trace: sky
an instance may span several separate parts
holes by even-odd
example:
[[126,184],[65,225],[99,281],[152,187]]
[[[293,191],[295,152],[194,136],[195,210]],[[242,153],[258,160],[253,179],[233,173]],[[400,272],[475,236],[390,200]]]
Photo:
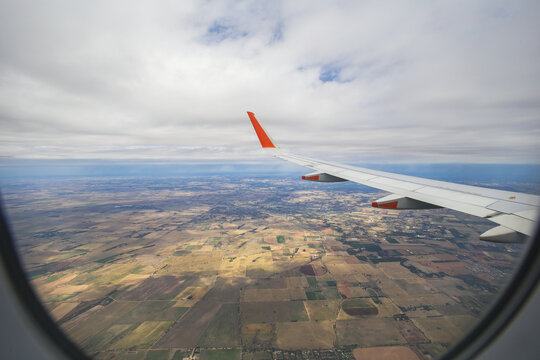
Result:
[[350,163],[448,162],[467,163],[539,163],[540,146],[540,1],[218,1],[100,1],[78,2],[70,1],[0,1],[0,160],[37,159],[82,159],[260,163],[266,161],[245,111],[252,111],[281,148],[303,155]]

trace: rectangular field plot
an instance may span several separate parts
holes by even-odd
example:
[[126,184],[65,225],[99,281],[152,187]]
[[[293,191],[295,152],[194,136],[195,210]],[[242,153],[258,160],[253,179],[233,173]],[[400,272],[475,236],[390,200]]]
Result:
[[269,278],[257,279],[252,285],[253,287],[259,289],[282,289],[287,287],[287,278],[281,277],[271,277],[273,278]]
[[330,274],[337,280],[348,280],[354,277],[357,281],[362,282],[368,282],[368,279],[362,274],[362,270],[369,269],[370,273],[372,270],[368,268],[363,264],[358,264],[336,263],[331,264],[327,264],[327,268]]
[[402,335],[409,344],[413,344],[426,343],[430,341],[424,336],[421,330],[416,327],[411,321],[396,321],[396,325]]
[[404,346],[393,346],[389,347],[382,347],[362,348],[354,349],[353,352],[355,359],[359,360],[382,359],[388,359],[411,360],[419,360],[418,356],[409,348]]
[[377,308],[378,309],[378,313],[377,317],[391,317],[394,315],[401,313],[401,310],[388,298],[378,298],[378,302],[374,302],[374,304]]
[[157,348],[167,348],[172,347],[183,348],[187,347],[187,348],[196,346],[200,338],[219,310],[221,306],[221,303],[201,300],[194,306],[179,320],[170,328],[166,335],[157,342],[155,346]]
[[335,335],[332,321],[310,321],[306,322],[285,322],[276,324],[277,346],[282,349],[305,349],[332,348],[334,345]]
[[405,340],[401,335],[395,324],[394,320],[390,318],[366,318],[368,319],[350,320],[340,320],[336,321],[337,344],[339,346],[356,345],[364,347],[387,345],[406,344]]
[[286,288],[282,289],[245,289],[243,297],[243,301],[247,302],[268,301],[277,301],[298,300],[302,300],[306,299],[306,294],[302,288]]
[[237,349],[230,350],[201,350],[200,356],[200,360],[240,360],[241,355],[241,351]]
[[190,275],[203,273],[207,274],[211,273],[217,275],[219,271],[222,259],[221,251],[214,250],[211,252],[206,252],[199,254],[192,254],[181,256],[170,256],[167,260],[167,267],[160,269],[160,274],[181,274]]
[[257,323],[242,325],[242,343],[244,347],[251,348],[271,348],[274,341],[274,337],[275,331],[273,324]]
[[331,301],[323,300],[316,300],[312,301],[305,301],[304,304],[308,314],[310,321],[319,320],[335,320],[339,307],[339,301],[335,300],[329,300]]
[[109,348],[115,350],[137,348],[148,348],[163,335],[172,324],[172,322],[164,321],[145,321],[136,328],[127,334]]
[[136,328],[140,324],[124,324],[120,325],[114,325],[107,329],[98,333],[90,339],[85,347],[85,351],[92,353],[96,351],[105,350],[113,343],[129,332]]
[[435,317],[431,318],[416,318],[411,321],[421,330],[422,330],[426,337],[433,342],[450,343],[458,341],[465,333],[457,327],[446,317]]
[[413,294],[405,296],[396,296],[392,297],[393,302],[397,305],[404,308],[417,307],[428,304],[432,307],[435,306],[440,306],[448,304],[452,305],[457,303],[455,301],[446,295],[441,293],[437,294],[423,294],[417,295],[413,293]]
[[307,300],[335,300],[340,299],[340,296],[336,287],[322,287],[324,288],[316,289],[310,289],[305,291],[305,293]]
[[377,268],[383,271],[389,278],[394,279],[418,279],[419,277],[411,272],[405,267],[401,266],[399,262],[384,262],[377,264]]
[[408,293],[411,294],[431,294],[437,292],[434,288],[433,288],[425,281],[420,281],[410,282],[406,280],[398,279],[399,280],[395,280],[398,285]]
[[176,302],[164,301],[146,301],[139,303],[139,305],[123,317],[118,323],[128,323],[148,321],[176,321],[182,314],[189,309],[186,307],[173,307]]
[[149,299],[150,300],[171,300],[188,285],[189,281],[185,281],[183,277],[167,276],[161,276],[159,277],[150,277],[140,283],[133,286],[116,296],[117,299],[122,300],[136,300],[140,301]]
[[238,302],[240,297],[240,289],[246,286],[248,280],[244,278],[217,278],[213,288],[204,296],[205,301],[206,300],[222,302]]
[[288,302],[244,302],[240,303],[240,310],[242,323],[265,323],[282,322],[303,321],[307,321],[308,317],[304,306],[303,301],[292,301]]
[[118,323],[121,318],[137,306],[138,302],[132,302],[116,301],[104,306],[98,305],[88,310],[63,324],[62,329],[70,334],[70,337],[79,343],[85,346],[90,337]]
[[213,287],[210,285],[206,286],[190,286],[176,296],[175,300],[177,300],[175,306],[180,307],[190,307],[197,303],[197,302],[203,298],[203,296]]
[[239,308],[238,304],[223,304],[220,309],[202,336],[198,344],[202,347],[208,347],[212,348],[219,347],[232,347],[240,345],[239,316]]

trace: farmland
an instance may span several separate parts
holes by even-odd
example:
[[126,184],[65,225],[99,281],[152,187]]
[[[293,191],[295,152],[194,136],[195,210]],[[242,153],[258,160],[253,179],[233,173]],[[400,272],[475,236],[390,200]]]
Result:
[[152,180],[87,180],[29,181],[2,188],[24,265],[42,302],[66,334],[88,354],[99,359],[180,359],[194,352],[201,359],[320,359],[363,359],[375,356],[398,356],[403,359],[430,359],[444,352],[471,329],[501,289],[518,260],[520,245],[489,244],[478,241],[478,234],[490,226],[483,221],[442,209],[429,212],[397,212],[370,208],[370,201],[381,193],[362,194],[352,190],[334,190],[288,180],[245,179],[209,180],[179,178]]

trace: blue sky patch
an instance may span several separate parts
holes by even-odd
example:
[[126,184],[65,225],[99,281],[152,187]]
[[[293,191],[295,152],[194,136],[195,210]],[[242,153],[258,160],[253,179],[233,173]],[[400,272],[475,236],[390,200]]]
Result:
[[215,21],[208,29],[205,38],[212,42],[221,42],[225,40],[230,38],[234,39],[247,36],[247,32],[243,32],[233,25],[227,24],[226,21]]
[[320,72],[319,79],[323,82],[339,81],[339,76],[342,68],[334,64],[330,64],[328,65],[323,65]]

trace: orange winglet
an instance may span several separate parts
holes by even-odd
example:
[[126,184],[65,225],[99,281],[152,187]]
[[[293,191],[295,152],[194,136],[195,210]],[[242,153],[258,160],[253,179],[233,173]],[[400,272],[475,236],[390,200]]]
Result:
[[276,147],[272,142],[269,137],[264,130],[255,117],[254,113],[249,111],[247,113],[249,117],[257,135],[263,148],[276,148]]

